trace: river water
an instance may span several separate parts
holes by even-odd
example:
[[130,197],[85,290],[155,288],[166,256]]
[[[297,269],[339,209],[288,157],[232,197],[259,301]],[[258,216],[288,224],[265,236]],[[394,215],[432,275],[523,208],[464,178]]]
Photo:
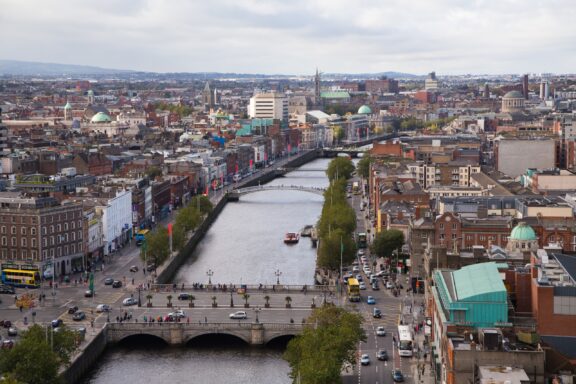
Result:
[[[279,277],[282,284],[312,284],[315,270],[315,251],[308,238],[302,238],[298,244],[288,246],[283,243],[284,233],[299,231],[304,225],[316,223],[321,213],[323,197],[312,193],[296,191],[263,191],[242,196],[238,203],[229,203],[212,226],[188,262],[182,266],[175,280],[181,283],[207,282],[207,270],[213,271],[212,283],[254,284],[275,282],[277,278],[276,272],[282,272]],[[201,340],[192,347],[180,348],[170,348],[151,340],[119,345],[109,349],[83,383],[87,384],[140,383],[217,383],[236,384],[255,383],[286,384],[290,383],[288,364],[281,357],[283,351],[281,347],[257,348],[240,345],[230,345],[230,339],[222,341],[212,338],[206,341]],[[326,169],[329,159],[318,159],[283,177],[274,180],[267,185],[295,185],[309,187],[328,187],[328,181],[324,172],[317,169]]]

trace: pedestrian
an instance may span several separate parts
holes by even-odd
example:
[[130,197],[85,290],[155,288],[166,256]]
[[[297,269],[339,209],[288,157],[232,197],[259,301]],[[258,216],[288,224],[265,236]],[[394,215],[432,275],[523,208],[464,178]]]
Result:
[[20,312],[23,312],[23,307],[21,304],[19,307]]

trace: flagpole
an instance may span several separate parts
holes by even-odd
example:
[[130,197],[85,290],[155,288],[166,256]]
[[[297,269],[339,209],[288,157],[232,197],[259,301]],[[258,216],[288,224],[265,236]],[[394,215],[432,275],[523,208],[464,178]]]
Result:
[[340,238],[341,245],[340,250],[340,270],[339,281],[338,281],[340,289],[340,296],[342,293],[342,288],[343,270],[343,248],[342,235]]

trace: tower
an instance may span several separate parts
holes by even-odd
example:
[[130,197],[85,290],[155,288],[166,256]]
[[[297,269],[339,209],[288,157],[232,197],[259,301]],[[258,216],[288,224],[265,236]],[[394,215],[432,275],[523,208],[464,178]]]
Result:
[[88,100],[88,104],[94,104],[95,101],[94,94],[93,90],[88,90],[87,94]]
[[314,91],[315,103],[316,105],[320,105],[321,103],[320,84],[320,74],[318,70],[318,68],[316,68],[316,72],[314,82]]
[[214,107],[214,93],[211,91],[209,81],[207,81],[205,85],[204,89],[202,93],[202,102],[206,110],[210,109],[210,108]]
[[524,74],[523,77],[522,81],[523,91],[524,98],[527,100],[528,98],[528,94],[529,90],[528,85],[529,84],[528,79],[528,74]]
[[72,119],[72,108],[69,102],[68,101],[64,107],[64,120],[67,121]]

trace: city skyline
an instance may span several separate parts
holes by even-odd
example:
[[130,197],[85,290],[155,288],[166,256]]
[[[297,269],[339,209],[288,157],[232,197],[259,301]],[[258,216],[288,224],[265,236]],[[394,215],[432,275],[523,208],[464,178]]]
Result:
[[89,0],[71,5],[59,0],[45,2],[5,0],[0,15],[0,33],[8,38],[4,40],[0,59],[85,65],[107,68],[159,72],[222,72],[308,75],[317,67],[328,73],[357,73],[395,71],[422,75],[434,70],[439,74],[452,75],[471,73],[494,74],[531,72],[571,73],[576,55],[571,43],[576,35],[576,28],[571,21],[576,13],[576,4],[563,0],[542,3],[538,1],[481,1],[467,2],[452,0],[401,2],[358,1],[353,4],[343,1],[266,1],[250,0],[234,2],[228,0],[167,2],[159,0],[122,2]]

